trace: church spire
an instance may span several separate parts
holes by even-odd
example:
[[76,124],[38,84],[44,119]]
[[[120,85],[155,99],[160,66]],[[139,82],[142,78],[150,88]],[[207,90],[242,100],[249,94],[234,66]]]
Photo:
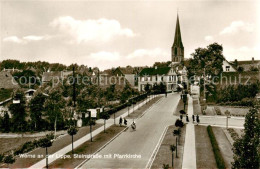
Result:
[[178,12],[177,15],[177,19],[176,23],[175,34],[174,41],[172,47],[172,62],[180,62],[184,60],[184,47],[182,42],[180,26]]
[[180,25],[179,22],[179,17],[177,13],[177,19],[175,31],[175,36],[173,46],[175,46],[175,45],[179,47],[183,48],[182,40],[181,35]]

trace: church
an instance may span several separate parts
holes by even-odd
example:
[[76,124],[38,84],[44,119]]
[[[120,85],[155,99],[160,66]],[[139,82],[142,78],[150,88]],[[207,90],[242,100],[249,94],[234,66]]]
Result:
[[177,13],[177,18],[175,32],[174,40],[173,44],[171,48],[171,64],[167,67],[161,67],[159,68],[155,67],[145,68],[139,73],[138,82],[138,90],[140,91],[144,91],[145,86],[148,84],[151,86],[162,83],[166,85],[166,91],[169,92],[176,91],[178,86],[182,88],[183,88],[182,84],[183,82],[187,83],[187,70],[185,66],[183,65],[184,59],[184,47],[182,42],[180,25],[179,18],[178,14]]

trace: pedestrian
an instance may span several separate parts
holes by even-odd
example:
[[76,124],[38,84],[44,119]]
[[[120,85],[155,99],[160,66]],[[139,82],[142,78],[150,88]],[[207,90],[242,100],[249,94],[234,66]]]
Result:
[[197,124],[200,122],[198,113],[196,117]]
[[195,118],[194,113],[192,116],[193,124],[195,120]]
[[119,120],[120,127],[121,127],[123,119],[122,118],[121,116]]
[[124,125],[127,126],[127,121],[124,117]]
[[186,122],[189,122],[189,118],[187,113],[186,116]]
[[181,113],[180,118],[182,122],[183,115]]

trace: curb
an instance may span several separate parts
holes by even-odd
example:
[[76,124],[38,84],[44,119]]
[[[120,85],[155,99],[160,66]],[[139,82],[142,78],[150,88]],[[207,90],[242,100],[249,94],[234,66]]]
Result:
[[150,169],[151,168],[157,154],[164,138],[166,134],[166,132],[167,132],[170,125],[168,126],[166,126],[157,144],[148,162],[149,163],[147,163],[145,168],[148,169]]
[[[120,135],[127,130],[130,126],[126,126],[128,127],[124,127],[126,128],[124,129],[111,139],[104,145],[97,150],[96,152],[92,153],[92,155],[94,155],[101,151],[103,149],[107,146]],[[147,109],[144,111],[145,112],[140,115],[142,116],[139,116],[136,120],[136,121],[141,118],[144,114],[146,114],[147,111],[149,110],[162,99],[162,98],[160,99]],[[74,168],[77,169],[81,167],[81,166],[91,159],[92,158],[88,158],[86,159],[77,166]],[[167,127],[168,129],[168,126]]]

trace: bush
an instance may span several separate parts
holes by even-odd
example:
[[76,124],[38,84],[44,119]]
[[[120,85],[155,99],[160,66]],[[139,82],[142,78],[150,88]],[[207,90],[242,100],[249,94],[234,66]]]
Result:
[[4,155],[2,154],[0,154],[0,163],[2,163],[4,158]]
[[177,119],[175,123],[175,126],[178,127],[183,127],[184,125],[184,124],[181,120]]
[[218,108],[220,107],[214,107],[215,111],[217,115],[221,115],[222,114],[220,109]]
[[231,136],[234,141],[237,141],[235,140],[239,139],[239,135],[237,134],[233,128],[229,128],[227,129]]
[[218,168],[221,169],[225,169],[226,167],[225,168],[225,163],[222,155],[219,149],[219,147],[214,134],[211,126],[208,126],[207,129],[208,134],[211,142],[215,158],[217,165]]

